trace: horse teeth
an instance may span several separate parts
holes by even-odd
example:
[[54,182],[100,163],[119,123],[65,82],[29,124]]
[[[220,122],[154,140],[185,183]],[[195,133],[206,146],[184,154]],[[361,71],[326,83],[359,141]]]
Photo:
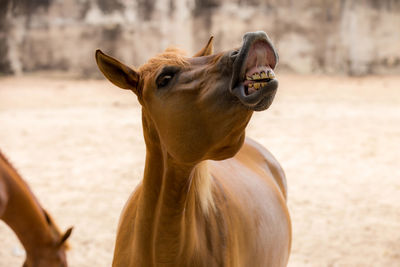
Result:
[[254,83],[254,87],[255,89],[259,89],[260,87],[260,83]]
[[260,73],[256,73],[252,75],[252,78],[255,79],[260,79],[261,78],[259,74]]
[[273,71],[272,70],[268,72],[268,78],[273,79],[275,78],[275,75]]
[[261,85],[261,87],[263,87],[267,86],[267,82],[262,82]]
[[247,81],[248,80],[252,80],[252,77],[248,76],[246,76]]
[[253,86],[253,83],[249,83],[248,86],[250,88],[254,87]]
[[261,78],[265,79],[269,77],[267,75],[263,70],[261,73]]

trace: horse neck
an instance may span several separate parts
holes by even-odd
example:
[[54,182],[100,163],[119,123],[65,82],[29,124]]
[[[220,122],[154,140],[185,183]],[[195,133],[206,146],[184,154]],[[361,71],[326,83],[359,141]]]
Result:
[[[204,175],[206,166],[204,162],[192,165],[180,164],[174,161],[167,152],[162,150],[161,146],[147,146],[146,159],[144,174],[142,191],[138,201],[138,206],[135,224],[135,239],[142,252],[146,251],[146,253],[152,252],[151,259],[147,259],[152,262],[168,262],[173,263],[177,258],[183,248],[182,246],[188,243],[187,238],[197,236],[187,232],[192,231],[196,222],[193,218],[196,211],[196,207],[200,207],[206,209],[206,202],[199,200],[199,194],[204,194],[203,199],[209,199],[209,185],[208,176]],[[188,242],[193,245],[196,241],[192,240]],[[197,205],[196,201],[201,202]],[[185,243],[181,242],[185,239]]]
[[4,178],[7,185],[8,199],[6,208],[2,217],[1,218],[13,230],[24,247],[28,257],[33,257],[37,254],[47,245],[52,243],[53,239],[43,211],[39,203],[30,190],[28,186],[20,176],[16,172],[10,169],[8,173]]

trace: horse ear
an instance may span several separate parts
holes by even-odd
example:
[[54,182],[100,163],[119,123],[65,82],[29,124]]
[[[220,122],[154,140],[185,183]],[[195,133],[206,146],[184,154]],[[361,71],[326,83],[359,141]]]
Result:
[[196,57],[207,56],[213,54],[213,36],[211,36],[206,46],[202,48],[199,52],[198,52],[192,57]]
[[125,89],[129,89],[133,91],[133,92],[137,94],[137,88],[139,81],[139,74],[134,70],[122,63],[116,59],[103,53],[102,51],[98,49],[95,54],[97,64],[99,68],[106,78],[110,81],[115,85],[121,88]]
[[45,209],[41,209],[43,210],[46,221],[48,224],[48,225],[52,225],[52,221],[50,216]]
[[63,235],[60,240],[58,244],[58,246],[62,246],[70,236],[72,232],[73,228],[74,227],[70,227]]

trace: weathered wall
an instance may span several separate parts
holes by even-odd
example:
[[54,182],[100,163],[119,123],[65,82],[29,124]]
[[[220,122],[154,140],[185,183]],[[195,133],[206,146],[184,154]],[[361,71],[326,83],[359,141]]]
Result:
[[169,45],[177,44],[191,53],[200,48],[212,33],[215,37],[216,50],[220,51],[240,44],[241,37],[246,31],[263,30],[270,35],[280,52],[280,69],[301,73],[318,73],[359,75],[374,73],[400,73],[400,0],[297,0],[115,0],[0,0],[0,73],[20,73],[41,70],[58,70],[85,76],[98,74],[94,61],[94,50],[98,47],[132,65],[140,65],[150,56],[161,51]]

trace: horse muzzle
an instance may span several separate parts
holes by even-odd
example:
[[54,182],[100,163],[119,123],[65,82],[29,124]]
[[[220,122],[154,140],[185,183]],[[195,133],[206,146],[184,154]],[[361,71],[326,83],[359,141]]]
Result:
[[277,90],[278,84],[274,71],[278,61],[278,55],[270,39],[265,32],[260,31],[256,32],[246,33],[243,38],[243,44],[235,58],[233,65],[233,72],[230,87],[230,92],[239,99],[243,105],[255,111],[261,111],[266,109],[271,105]]

